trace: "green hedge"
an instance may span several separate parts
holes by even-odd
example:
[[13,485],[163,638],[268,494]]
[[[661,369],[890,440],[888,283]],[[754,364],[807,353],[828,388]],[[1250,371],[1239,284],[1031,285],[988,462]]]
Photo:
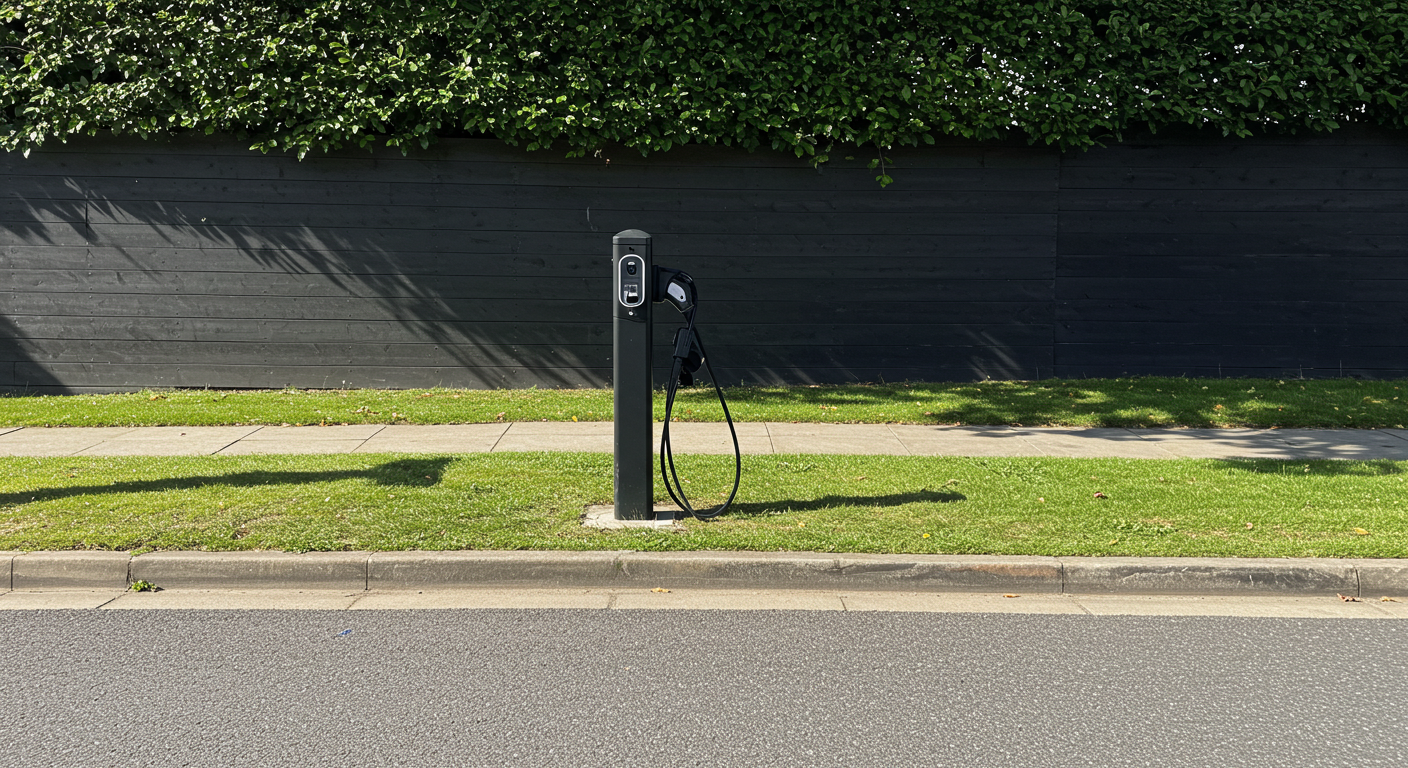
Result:
[[1226,0],[1020,2],[1016,0],[898,1],[597,0],[363,1],[353,0],[6,0],[0,6],[0,146],[28,150],[49,139],[104,130],[149,134],[179,131],[235,133],[261,149],[316,150],[384,142],[397,146],[427,145],[440,135],[489,135],[534,149],[555,143],[577,154],[618,142],[647,151],[693,142],[779,148],[821,161],[834,145],[883,147],[931,142],[942,136],[994,138],[1014,133],[1065,147],[1083,147],[1124,131],[1187,123],[1243,136],[1265,128],[1328,130],[1354,120],[1404,127],[1408,10],[1397,2],[1288,0],[1264,5]]

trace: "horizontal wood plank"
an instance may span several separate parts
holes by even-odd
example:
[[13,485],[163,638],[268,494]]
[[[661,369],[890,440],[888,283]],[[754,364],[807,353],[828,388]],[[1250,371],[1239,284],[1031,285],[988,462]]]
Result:
[[1270,301],[1226,301],[1204,297],[1188,297],[1169,300],[1152,300],[1140,297],[1134,290],[1121,296],[1096,299],[1061,299],[1056,302],[1054,315],[1060,321],[1101,322],[1123,322],[1132,321],[1167,322],[1272,323],[1312,328],[1322,325],[1357,325],[1372,324],[1393,326],[1408,323],[1408,304],[1402,301],[1324,300],[1296,301],[1280,297]]
[[1147,167],[1099,168],[1066,167],[1062,169],[1060,182],[1061,190],[1093,188],[1099,189],[1150,190],[1343,190],[1400,191],[1408,187],[1408,168],[1308,168],[1297,164],[1294,152],[1288,152],[1279,166],[1244,168],[1169,168]]
[[[541,255],[609,253],[610,237],[618,230],[554,232],[526,231],[481,232],[426,229],[397,229],[274,227],[253,228],[194,225],[178,227],[164,227],[147,224],[106,224],[65,231],[62,225],[34,225],[34,235],[2,245],[90,245],[120,249],[177,248],[233,248],[242,250],[352,252],[532,253]],[[737,253],[839,255],[851,258],[859,254],[948,255],[981,255],[990,253],[1014,236],[1003,231],[918,233],[911,231],[865,235],[831,234],[777,234],[730,232],[699,233],[641,226],[655,237],[657,257]],[[1019,235],[1022,244],[1052,253],[1054,225],[1040,235]],[[1044,243],[1029,243],[1032,237],[1040,237]]]
[[[373,300],[417,299],[447,301],[466,299],[576,300],[610,302],[612,279],[608,275],[559,277],[552,276],[366,275],[353,278],[334,274],[280,275],[263,272],[159,272],[124,270],[0,270],[0,283],[16,291],[97,295],[290,297],[295,298],[352,297]],[[961,272],[956,266],[950,274],[859,271],[840,280],[802,268],[761,277],[727,272],[694,276],[710,282],[700,288],[700,299],[715,305],[803,297],[814,301],[871,302],[892,298],[900,280],[914,298],[946,296],[961,288],[969,300],[1011,301],[1048,299],[1052,264],[1045,262],[1030,263],[1010,259],[982,265],[968,261]]]
[[1209,235],[1244,235],[1275,234],[1281,237],[1408,236],[1408,217],[1401,213],[1236,211],[1065,211],[1060,218],[1061,235],[1101,234],[1176,235],[1186,234]]
[[1352,367],[1386,370],[1408,369],[1408,349],[1401,347],[1370,347],[1348,346],[1320,349],[1306,348],[1299,345],[1279,346],[1259,344],[1163,344],[1147,343],[1103,344],[1099,343],[1079,344],[1067,343],[1058,346],[1058,358],[1063,365],[1078,365],[1085,360],[1106,362],[1119,359],[1121,365],[1140,366],[1164,365],[1171,368],[1202,367],[1222,363],[1228,366],[1250,367],[1248,362],[1255,361],[1259,367],[1286,369],[1298,368],[1329,369],[1347,363]]
[[1363,279],[1408,280],[1408,259],[1387,254],[1374,256],[1331,254],[1278,254],[1272,255],[1200,256],[1133,256],[1115,255],[1093,256],[1062,256],[1057,267],[1058,278],[1117,278],[1130,281],[1131,288],[1145,280],[1176,278],[1182,279],[1256,281],[1338,281]]
[[[438,367],[442,366],[487,367],[609,367],[612,351],[610,341],[588,345],[503,345],[485,342],[470,344],[440,343],[341,343],[185,342],[25,340],[20,338],[0,346],[0,362],[144,364],[157,365],[175,360],[191,363],[215,363],[294,368],[316,360],[318,365],[343,366]],[[860,345],[784,345],[710,344],[711,358],[734,367],[762,367],[782,370],[824,368],[904,366],[908,360],[952,363],[968,358],[974,350],[999,351],[1008,358],[1045,360],[1049,355],[1048,346],[1023,347],[998,344],[992,337],[950,336],[931,339],[935,343],[913,346],[891,345],[882,338]],[[668,345],[658,344],[657,360],[669,361]]]
[[1408,132],[1385,132],[1381,138],[1369,143],[1322,144],[1306,142],[1227,141],[1221,137],[1211,137],[1207,140],[1186,143],[1177,141],[1131,142],[1115,143],[1081,152],[1066,153],[1062,158],[1062,169],[1105,167],[1240,168],[1284,165],[1292,155],[1298,167],[1325,170],[1352,168],[1393,168],[1408,169]]
[[[937,234],[975,235],[990,232],[1024,235],[1047,235],[1057,227],[1055,213],[965,213],[937,212],[838,214],[823,212],[730,212],[726,216],[717,211],[636,211],[487,207],[365,206],[283,203],[177,203],[136,201],[118,204],[91,203],[87,220],[94,228],[116,239],[122,231],[187,229],[239,237],[243,231],[291,231],[292,237],[303,231],[336,230],[356,238],[361,230],[433,230],[440,234],[537,232],[543,234],[564,232],[585,233],[604,230],[609,233],[635,228],[683,233],[783,237],[791,235],[874,235],[915,230],[918,224]],[[485,206],[495,201],[483,200]]]
[[[351,321],[394,321],[428,329],[452,322],[513,322],[550,323],[591,321],[610,322],[610,299],[573,300],[545,299],[529,302],[516,299],[401,299],[390,303],[345,297],[327,298],[168,295],[158,302],[142,295],[64,294],[0,291],[0,316],[110,317],[116,323],[127,323],[139,318],[221,318]],[[885,315],[877,316],[874,303],[866,301],[834,302],[787,297],[755,302],[712,303],[700,311],[712,313],[708,317],[732,323],[779,324],[825,322],[866,323],[901,319],[929,323],[1049,322],[1052,308],[1049,300],[1018,301],[1012,300],[974,301],[966,296],[904,296],[887,299]]]
[[1293,274],[1268,274],[1263,272],[1258,279],[1238,280],[1210,280],[1203,277],[1151,278],[1132,281],[1116,277],[1097,277],[1063,278],[1058,287],[1060,300],[1124,297],[1136,289],[1141,299],[1149,301],[1221,301],[1243,303],[1266,301],[1346,301],[1391,302],[1402,298],[1408,290],[1408,280],[1385,280],[1368,277],[1350,280],[1317,280],[1309,283]]
[[682,189],[639,187],[575,187],[559,185],[528,185],[351,181],[329,184],[325,180],[169,178],[165,177],[130,178],[88,177],[78,180],[65,177],[12,176],[8,192],[16,198],[91,200],[100,205],[119,206],[136,202],[181,203],[264,203],[302,205],[359,205],[405,207],[493,207],[519,209],[584,209],[630,211],[829,213],[978,212],[1003,213],[1055,212],[1056,191],[1013,191],[951,188],[930,190],[905,189],[901,192],[873,185],[827,190],[803,188],[786,190]]
[[[447,368],[443,369],[302,367],[289,369],[240,366],[191,366],[178,363],[155,366],[97,366],[80,364],[24,365],[15,370],[0,369],[0,391],[39,394],[126,392],[142,388],[281,388],[290,386],[308,389],[377,388],[397,389],[439,387],[482,389],[542,387],[569,388],[610,387],[610,369],[480,369]],[[1026,366],[999,358],[976,356],[954,367],[920,363],[898,368],[870,368],[822,369],[798,372],[720,367],[714,370],[724,385],[840,384],[858,382],[883,382],[1050,378],[1052,368],[1045,365]],[[136,387],[132,381],[152,382]]]
[[1330,257],[1342,255],[1359,256],[1384,256],[1399,258],[1408,253],[1408,236],[1307,232],[1297,234],[1267,231],[1258,233],[1211,234],[1200,232],[1143,233],[1113,232],[1062,233],[1058,238],[1058,251],[1065,255],[1223,256],[1318,254]]
[[1153,321],[1131,318],[1126,322],[1107,321],[1089,322],[1072,321],[1058,322],[1054,328],[1053,336],[1055,345],[1076,344],[1173,344],[1294,346],[1321,351],[1356,347],[1395,348],[1408,356],[1408,336],[1400,327],[1370,323],[1340,324],[1326,323],[1290,325],[1249,320],[1244,323],[1200,322],[1196,319]]
[[1265,213],[1269,212],[1352,213],[1374,213],[1402,215],[1408,208],[1408,191],[1400,190],[1249,189],[1223,190],[1202,189],[1144,190],[1139,195],[1131,195],[1127,189],[1063,189],[1059,196],[1060,211],[1109,211],[1132,212],[1167,211],[1212,213],[1233,212]]
[[1408,378],[1408,367],[1371,368],[1352,366],[1334,366],[1323,368],[1296,366],[1289,367],[1270,365],[1260,367],[1245,365],[1176,365],[1164,362],[1156,364],[1127,364],[1096,360],[1089,360],[1074,364],[1061,364],[1054,367],[1054,376],[1061,379],[1130,377],[1143,376],[1215,378],[1255,378],[1278,379],[1289,381],[1296,379],[1325,379],[1350,377],[1360,379],[1395,379]]
[[[109,341],[140,342],[155,346],[170,342],[251,343],[422,344],[430,343],[559,346],[610,344],[610,321],[568,323],[456,322],[426,324],[390,320],[345,322],[320,320],[164,318],[117,324],[108,317],[81,317],[9,315],[4,322],[5,343],[21,341],[76,343],[94,343],[96,351]],[[697,328],[712,350],[738,345],[763,346],[813,345],[850,346],[877,343],[920,346],[1033,346],[1048,343],[1053,333],[1049,324],[1023,322],[951,323],[814,323],[774,324],[710,322]],[[657,338],[664,344],[681,324],[679,316],[660,313],[655,324]]]
[[[266,274],[287,277],[340,279],[398,275],[409,276],[597,277],[610,274],[610,253],[541,255],[505,253],[455,254],[428,252],[373,252],[218,249],[10,246],[0,250],[0,257],[10,269],[26,271],[141,271],[159,274],[210,273]],[[1004,277],[1040,275],[1049,277],[1056,263],[1047,238],[1005,238],[1011,250],[973,254],[964,247],[946,247],[931,255],[885,254],[878,248],[843,259],[820,259],[793,251],[763,255],[739,252],[708,256],[675,254],[659,257],[663,265],[685,270],[695,277],[747,276],[762,279],[784,279],[800,273],[812,277],[844,278],[862,276]],[[999,248],[999,242],[988,242],[988,248]]]

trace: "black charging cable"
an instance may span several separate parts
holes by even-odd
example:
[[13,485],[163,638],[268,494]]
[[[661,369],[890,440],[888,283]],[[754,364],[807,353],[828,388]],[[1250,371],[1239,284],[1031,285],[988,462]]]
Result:
[[[661,460],[661,475],[671,499],[688,515],[701,519],[713,519],[723,514],[735,499],[741,480],[741,454],[735,428],[718,380],[712,369],[706,350],[695,326],[697,310],[697,293],[692,278],[686,273],[658,267],[657,289],[662,282],[665,287],[660,298],[671,302],[686,317],[686,326],[676,331],[671,374],[666,386],[666,400],[660,452]],[[690,505],[677,474],[673,459],[670,432],[673,408],[679,386],[693,384],[693,375],[702,365],[708,373],[722,407],[732,440],[735,457],[735,475],[732,490],[724,503],[715,509],[697,510]]]

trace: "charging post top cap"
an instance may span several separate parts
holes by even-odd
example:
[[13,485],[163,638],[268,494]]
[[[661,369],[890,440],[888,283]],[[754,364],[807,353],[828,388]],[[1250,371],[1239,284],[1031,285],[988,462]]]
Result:
[[651,235],[643,231],[636,229],[630,229],[617,233],[613,238],[613,244],[642,245],[651,243]]

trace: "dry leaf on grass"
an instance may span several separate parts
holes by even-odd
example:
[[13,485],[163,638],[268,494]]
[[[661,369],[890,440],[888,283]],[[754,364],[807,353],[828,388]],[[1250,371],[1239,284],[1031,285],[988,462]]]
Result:
[[1097,499],[1104,499],[1109,497],[1101,492],[1095,492],[1093,497]]
[[1355,527],[1353,530],[1355,534],[1363,536],[1364,535],[1369,535],[1369,533],[1366,529]]

